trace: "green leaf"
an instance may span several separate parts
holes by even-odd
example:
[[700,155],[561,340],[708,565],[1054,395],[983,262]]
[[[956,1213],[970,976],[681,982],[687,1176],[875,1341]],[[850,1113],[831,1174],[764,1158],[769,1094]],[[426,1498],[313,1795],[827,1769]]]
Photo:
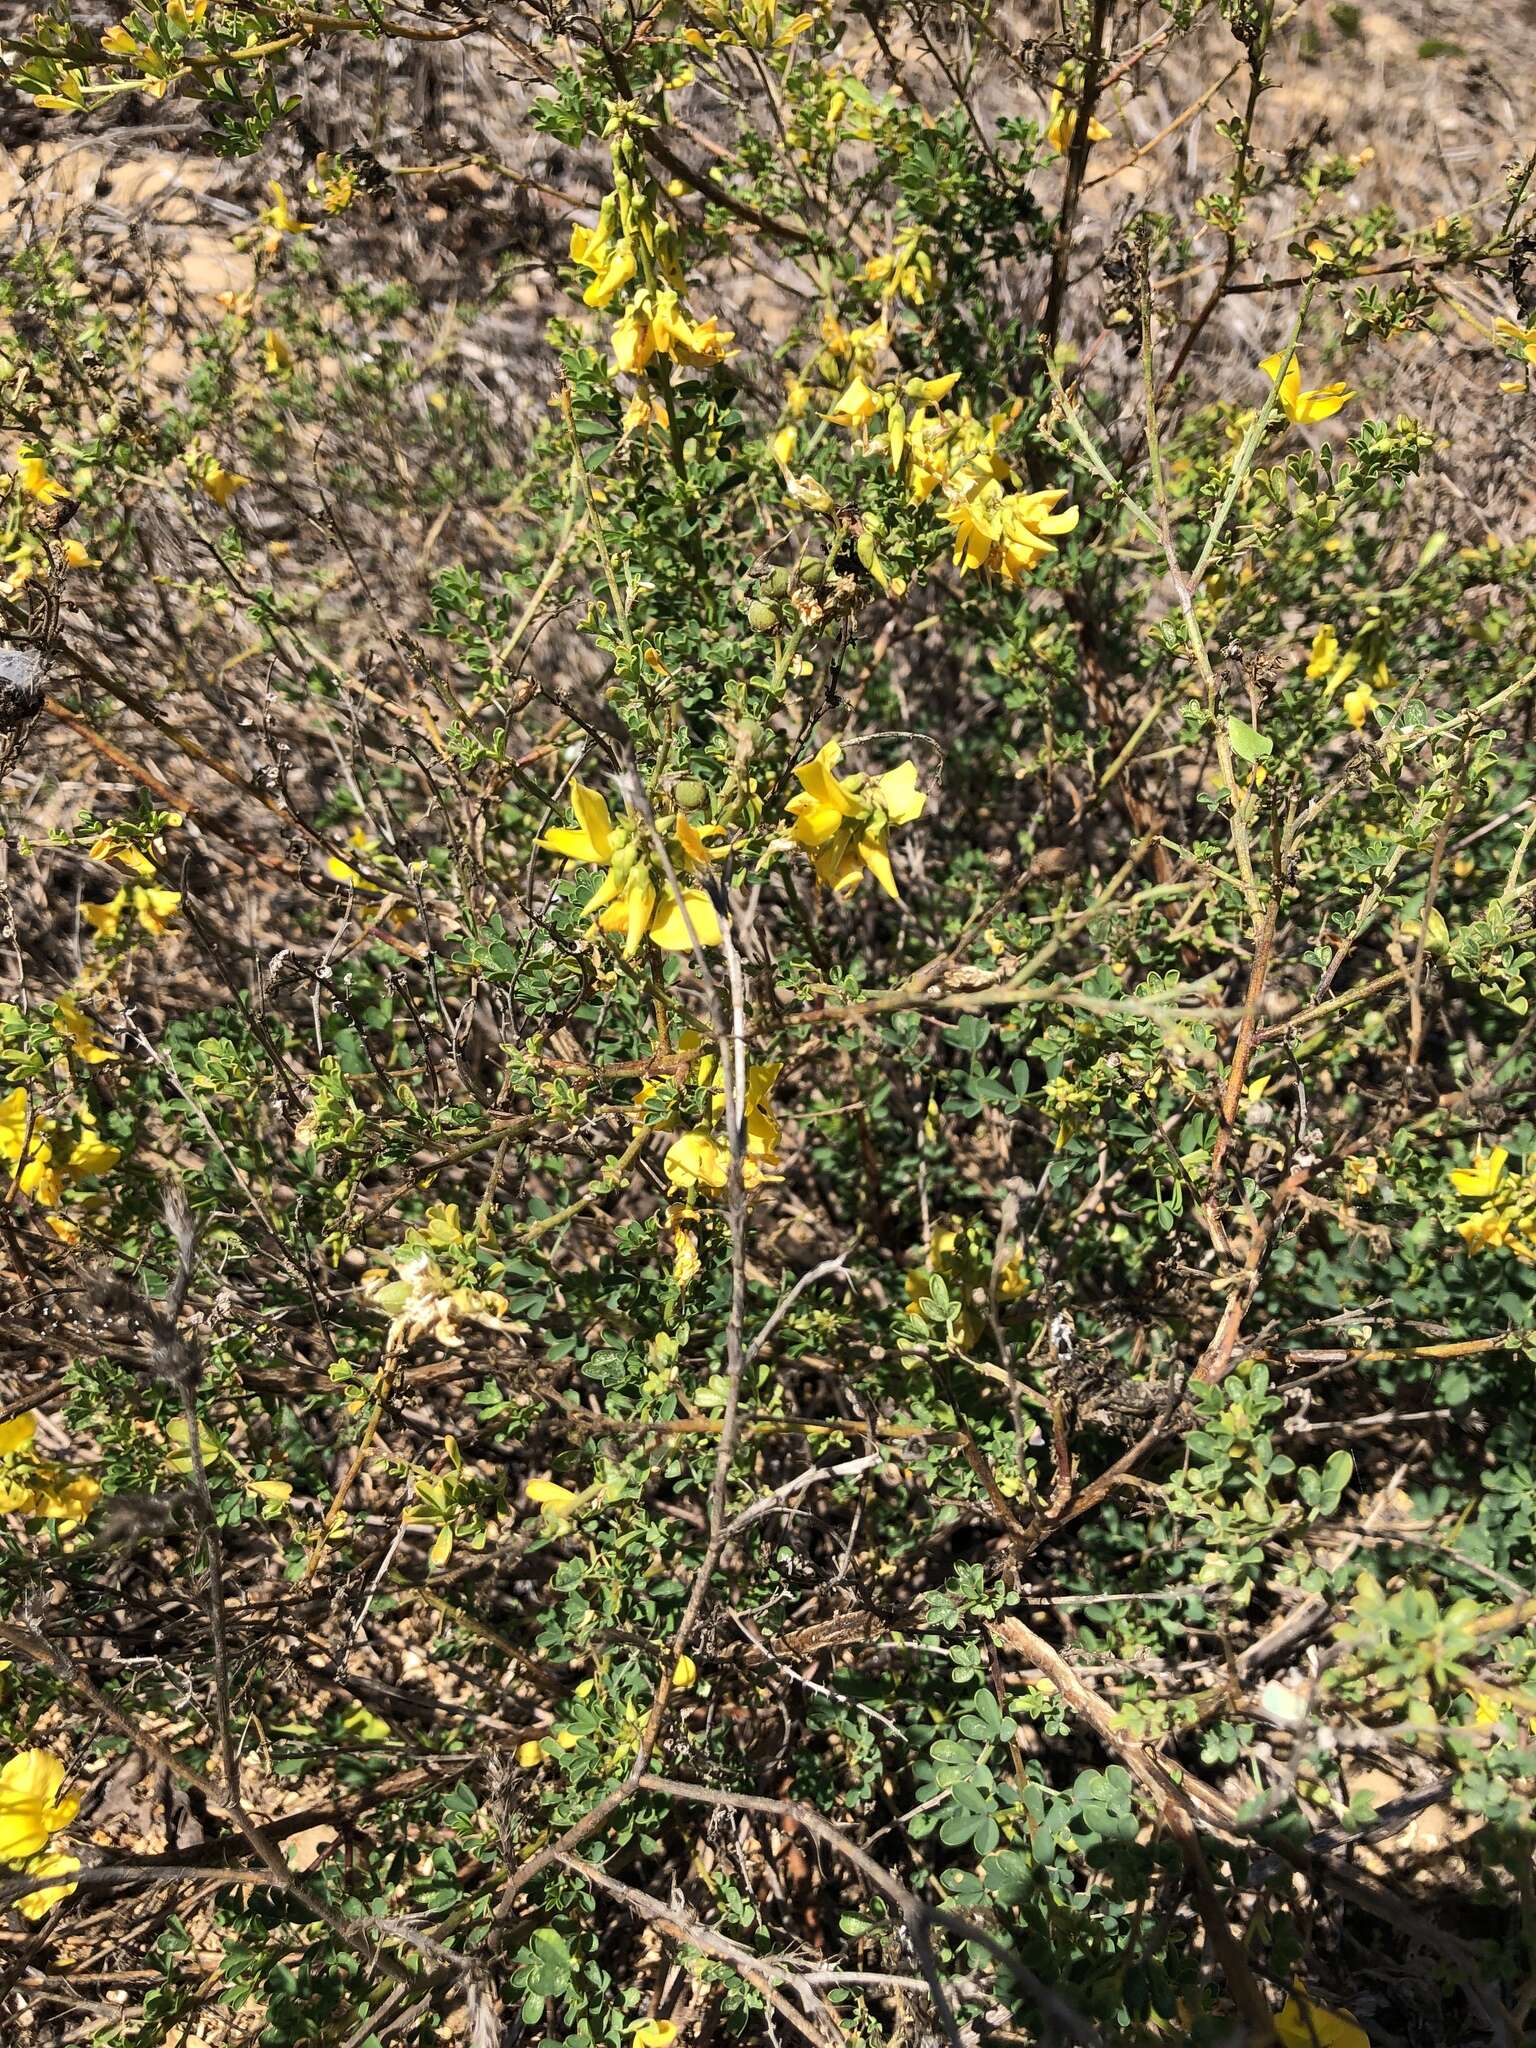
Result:
[[1260,762],[1269,757],[1273,750],[1273,741],[1243,720],[1234,715],[1229,715],[1227,722],[1228,739],[1233,751],[1239,758],[1251,764]]

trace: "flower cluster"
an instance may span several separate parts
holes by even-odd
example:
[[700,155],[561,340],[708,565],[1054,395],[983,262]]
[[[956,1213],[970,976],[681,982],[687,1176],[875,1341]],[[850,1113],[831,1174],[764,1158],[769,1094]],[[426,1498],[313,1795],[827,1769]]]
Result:
[[[33,1877],[64,1877],[80,1868],[79,1858],[49,1846],[52,1837],[69,1826],[78,1811],[79,1802],[73,1795],[61,1795],[65,1774],[64,1764],[49,1752],[29,1748],[10,1758],[0,1769],[0,1862]],[[18,1908],[29,1919],[37,1919],[75,1890],[73,1883],[52,1884],[21,1897]]]
[[612,144],[614,189],[604,197],[595,226],[572,225],[569,254],[573,263],[591,274],[582,299],[591,308],[604,309],[635,286],[610,337],[617,369],[625,374],[641,375],[658,355],[688,367],[703,368],[723,361],[730,354],[734,331],[721,328],[713,317],[695,322],[682,303],[685,284],[676,226],[659,214],[641,151],[622,127]]
[[[1357,731],[1363,729],[1383,693],[1391,688],[1391,678],[1384,660],[1371,660],[1359,646],[1342,654],[1334,627],[1325,624],[1317,629],[1310,647],[1305,677],[1310,681],[1326,681],[1325,703],[1343,691],[1340,701],[1348,724]],[[1369,660],[1369,673],[1361,673]]]
[[722,829],[713,825],[695,826],[683,812],[656,822],[655,834],[665,845],[672,872],[681,887],[674,889],[646,823],[628,811],[615,823],[601,794],[573,779],[571,790],[576,826],[548,829],[538,844],[570,862],[602,866],[607,871],[583,908],[602,931],[624,934],[623,957],[633,959],[645,937],[663,951],[680,952],[721,943],[719,921],[710,895],[682,878],[707,873],[710,862],[724,853],[708,844]]
[[1456,1226],[1471,1251],[1505,1250],[1527,1263],[1536,1263],[1536,1177],[1508,1171],[1509,1152],[1498,1145],[1485,1155],[1480,1150],[1469,1167],[1451,1170],[1450,1179],[1457,1194],[1480,1205]]
[[[46,1211],[58,1211],[66,1191],[83,1181],[109,1172],[121,1157],[121,1149],[102,1139],[89,1109],[79,1111],[79,1132],[71,1136],[55,1123],[37,1116],[31,1107],[26,1089],[18,1085],[0,1100],[0,1161],[9,1166],[11,1183]],[[76,1242],[79,1230],[68,1217],[51,1213],[46,1220],[51,1231],[64,1242]],[[78,1024],[88,1060],[114,1057],[93,1040],[83,1017]]]
[[[729,1184],[730,1144],[723,1127],[727,1098],[716,1052],[706,1049],[700,1033],[689,1031],[680,1036],[677,1051],[694,1061],[689,1083],[701,1098],[699,1122],[673,1139],[665,1155],[664,1168],[670,1187],[689,1199],[700,1191],[721,1194]],[[777,1166],[781,1133],[767,1100],[780,1072],[779,1063],[749,1064],[744,1106],[745,1136],[743,1183],[749,1190],[761,1184]],[[663,1084],[648,1080],[639,1091],[636,1105],[647,1112],[664,1102]]]
[[888,840],[890,826],[910,824],[922,814],[927,799],[917,787],[915,765],[909,760],[877,778],[856,773],[842,778],[836,772],[842,751],[839,742],[831,739],[813,759],[794,770],[802,792],[790,800],[788,811],[793,820],[789,840],[810,852],[819,879],[839,894],[852,893],[868,870],[890,898],[900,901],[889,859]]
[[[985,1311],[990,1291],[993,1255],[979,1226],[950,1219],[931,1232],[925,1261],[906,1274],[907,1318],[926,1328],[937,1318],[935,1280],[940,1281],[951,1300],[958,1300],[960,1310],[949,1325],[953,1342],[965,1351],[975,1346],[985,1327]],[[998,1271],[997,1292],[999,1299],[1016,1299],[1029,1290],[1020,1253],[1015,1252]]]
[[35,1452],[36,1413],[28,1413],[0,1424],[0,1513],[16,1513],[35,1518],[56,1521],[68,1528],[85,1519],[102,1492],[96,1480],[59,1462],[38,1457]]
[[[1024,490],[999,443],[1018,415],[1017,406],[979,420],[966,399],[956,408],[942,403],[953,389],[958,372],[932,379],[909,379],[898,393],[894,387],[874,388],[858,373],[826,414],[831,423],[864,435],[871,452],[884,453],[915,505],[941,500],[940,519],[953,530],[955,564],[967,572],[983,570],[1017,584],[1055,550],[1055,538],[1075,529],[1079,508],[1059,509],[1066,494],[1062,489]],[[885,430],[870,439],[867,428],[879,415]]]
[[411,1232],[405,1245],[385,1255],[389,1264],[368,1269],[361,1277],[358,1288],[365,1301],[391,1319],[386,1348],[391,1355],[426,1335],[447,1349],[462,1346],[461,1325],[471,1322],[487,1328],[506,1328],[507,1298],[497,1291],[467,1284],[450,1274],[439,1259],[438,1252],[460,1253],[470,1242],[460,1225],[457,1204],[434,1204],[428,1210],[423,1228]]

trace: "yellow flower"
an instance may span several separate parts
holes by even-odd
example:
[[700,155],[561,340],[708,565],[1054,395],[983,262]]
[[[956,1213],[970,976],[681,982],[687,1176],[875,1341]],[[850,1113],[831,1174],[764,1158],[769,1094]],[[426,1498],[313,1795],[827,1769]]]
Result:
[[1312,642],[1305,674],[1307,680],[1314,681],[1326,678],[1339,659],[1339,644],[1334,628],[1325,624],[1317,629]]
[[1337,413],[1355,394],[1341,382],[1306,390],[1302,388],[1299,357],[1292,351],[1287,362],[1284,351],[1267,357],[1259,365],[1260,370],[1276,384],[1281,408],[1292,422],[1306,424],[1322,421]]
[[18,459],[16,473],[23,491],[44,506],[55,503],[69,496],[69,489],[49,472],[45,458],[34,451],[25,450]]
[[[49,1848],[50,1837],[70,1824],[79,1808],[74,1796],[59,1797],[64,1775],[63,1762],[44,1750],[26,1750],[11,1758],[0,1770],[0,1861],[22,1869],[29,1877],[62,1878],[79,1869],[79,1860],[64,1850]],[[38,1919],[76,1889],[71,1883],[47,1885],[17,1901],[20,1912],[29,1919]]]
[[727,1186],[729,1171],[728,1149],[707,1132],[691,1132],[678,1137],[669,1148],[664,1161],[664,1168],[671,1186],[683,1192],[705,1187],[719,1192]]
[[259,210],[258,217],[263,227],[261,242],[264,253],[271,255],[278,251],[285,238],[312,232],[312,224],[303,223],[291,213],[281,184],[274,179],[267,182],[267,189],[272,196],[270,203]]
[[251,481],[248,476],[224,469],[217,459],[210,457],[204,466],[200,478],[201,488],[222,509],[227,509],[234,496]]
[[1006,492],[995,475],[955,488],[941,518],[955,531],[954,564],[966,572],[989,568],[1009,582],[1018,582],[1056,548],[1050,536],[1074,530],[1081,508],[1057,509],[1066,493],[1060,489],[1031,492]]
[[169,927],[169,923],[179,913],[181,893],[158,888],[136,887],[131,892],[134,911],[138,924],[152,936],[161,936]]
[[617,220],[617,200],[611,193],[604,199],[596,228],[588,229],[577,223],[572,226],[569,250],[570,258],[575,264],[592,272],[594,277],[583,293],[584,303],[593,308],[605,307],[636,274],[636,259],[627,235],[614,239],[613,231]]
[[1373,1155],[1351,1155],[1343,1161],[1343,1179],[1347,1192],[1358,1197],[1368,1196],[1375,1190],[1380,1174],[1380,1163]]
[[[1069,152],[1076,133],[1077,111],[1063,100],[1062,88],[1067,82],[1067,73],[1063,70],[1058,76],[1051,95],[1050,116],[1046,137],[1049,144],[1058,154],[1065,155]],[[1110,139],[1110,130],[1090,114],[1087,132],[1090,144]]]
[[[18,1909],[27,1919],[39,1919],[77,1889],[72,1882],[47,1886],[27,1894],[16,1901]],[[79,1859],[66,1851],[54,1850],[38,1856],[29,1863],[26,1875],[33,1877],[55,1877],[66,1876],[80,1868]]]
[[[714,1052],[703,1052],[696,1065],[696,1084],[710,1087],[710,1112],[713,1128],[688,1130],[673,1140],[664,1158],[664,1170],[672,1188],[687,1195],[699,1190],[722,1193],[729,1184],[730,1152],[726,1137],[714,1135],[725,1116],[725,1088],[717,1073],[718,1059]],[[781,1070],[778,1063],[752,1063],[747,1068],[746,1100],[743,1106],[746,1139],[742,1173],[743,1185],[749,1190],[760,1185],[777,1165],[781,1132],[767,1100]],[[703,1042],[691,1031],[679,1039],[679,1050],[696,1052]],[[649,1082],[639,1092],[643,1104],[655,1090]]]
[[691,1689],[697,1682],[698,1672],[695,1660],[689,1655],[685,1653],[676,1660],[672,1681],[674,1690],[683,1691]]
[[1364,727],[1370,714],[1376,706],[1377,699],[1369,683],[1362,681],[1344,695],[1341,701],[1348,723],[1358,731]]
[[527,1484],[526,1498],[554,1520],[565,1519],[573,1514],[579,1502],[578,1494],[550,1480],[535,1479]]
[[18,1086],[0,1101],[0,1158],[11,1164],[15,1185],[43,1207],[57,1207],[61,1192],[61,1183],[53,1162],[52,1145],[39,1123],[29,1119],[26,1089]]
[[1002,539],[1003,485],[991,478],[969,494],[958,498],[945,509],[941,516],[955,531],[954,563],[969,572],[986,566]]
[[33,1489],[31,1505],[27,1511],[36,1516],[72,1525],[85,1519],[101,1492],[99,1484],[87,1475],[70,1473],[60,1464],[40,1468]]
[[263,358],[265,371],[270,376],[275,376],[291,367],[295,359],[291,347],[276,329],[268,328],[263,336]]
[[[378,885],[364,878],[355,867],[338,855],[330,855],[325,864],[328,877],[360,891],[377,893]],[[349,831],[348,844],[366,859],[378,851],[380,842],[356,824]]]
[[1274,2020],[1275,2036],[1281,2048],[1370,2048],[1369,2036],[1350,2013],[1334,2011],[1310,2002],[1298,1986]]
[[922,814],[927,799],[917,787],[915,766],[910,760],[878,777],[838,777],[836,770],[842,751],[839,741],[829,740],[812,760],[794,770],[803,789],[787,806],[794,821],[789,837],[811,853],[819,880],[841,895],[858,888],[866,869],[893,900],[900,900],[889,860],[888,835],[890,826],[910,824]]
[[656,296],[651,313],[651,323],[656,348],[687,366],[700,368],[723,361],[733,352],[729,346],[734,338],[734,330],[720,329],[713,315],[696,323],[682,310],[677,292],[665,287]]
[[69,1041],[72,1054],[86,1065],[94,1065],[118,1059],[120,1055],[96,1041],[92,1023],[69,995],[57,999],[54,1010],[54,1020]]
[[[719,945],[722,935],[713,902],[704,890],[683,885],[680,899],[663,872],[655,872],[649,834],[643,824],[627,812],[616,825],[601,794],[574,780],[570,788],[577,826],[550,828],[538,844],[571,862],[601,865],[607,872],[583,908],[603,932],[624,933],[624,957],[633,958],[646,935],[663,951],[689,951],[695,937],[701,946]],[[663,833],[676,875],[704,872],[717,854],[705,843],[719,828],[695,826],[680,813]]]
[[1453,1169],[1450,1175],[1452,1185],[1457,1193],[1469,1199],[1485,1200],[1497,1190],[1503,1180],[1509,1156],[1507,1149],[1497,1145],[1485,1158],[1480,1149],[1469,1167]]
[[119,890],[115,896],[104,903],[82,902],[80,906],[82,914],[98,936],[110,941],[117,937],[121,918],[128,901],[126,890]]
[[674,1256],[672,1274],[675,1285],[682,1291],[689,1286],[701,1270],[701,1262],[696,1234],[684,1226],[688,1211],[678,1209],[669,1212],[669,1220],[673,1229]]
[[35,1439],[38,1418],[35,1412],[30,1411],[0,1424],[0,1457],[12,1457],[30,1451]]
[[644,370],[656,352],[656,338],[648,314],[643,305],[630,307],[614,326],[610,339],[616,366],[622,373],[636,375]]
[[78,1811],[78,1800],[70,1795],[60,1796],[66,1768],[60,1759],[41,1749],[28,1749],[10,1758],[0,1770],[0,1860],[12,1864],[24,1864],[47,1848],[51,1836],[69,1825]]
[[1074,505],[1063,512],[1056,509],[1066,494],[1062,489],[1010,494],[1003,501],[1001,551],[992,565],[1006,581],[1017,582],[1048,554],[1056,551],[1050,536],[1072,531],[1078,523],[1081,509]]
[[634,2033],[632,2048],[674,2048],[679,2031],[675,2023],[666,2020],[650,2019],[641,2024]]
[[537,1768],[545,1761],[541,1743],[536,1739],[529,1739],[519,1744],[515,1752],[516,1761],[521,1768]]
[[95,568],[101,566],[100,558],[91,557],[85,544],[76,539],[66,538],[61,546],[66,566],[73,569]]
[[112,860],[147,880],[152,880],[156,871],[154,864],[132,841],[113,826],[97,836],[88,850],[90,859]]
[[1493,321],[1493,333],[1495,338],[1520,354],[1528,364],[1536,365],[1536,320],[1527,326],[1521,326],[1515,322],[1501,317]]
[[66,1162],[66,1173],[70,1180],[102,1175],[110,1171],[121,1159],[121,1148],[101,1138],[93,1123],[83,1118],[84,1128],[72,1147]]
[[831,423],[851,430],[864,425],[881,409],[881,401],[860,375],[856,375],[825,416]]

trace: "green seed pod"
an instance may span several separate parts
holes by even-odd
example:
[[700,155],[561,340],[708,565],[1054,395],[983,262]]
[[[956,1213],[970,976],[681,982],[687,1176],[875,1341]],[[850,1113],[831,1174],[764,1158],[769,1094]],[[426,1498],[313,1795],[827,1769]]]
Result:
[[684,777],[675,782],[673,789],[674,799],[680,811],[691,812],[704,809],[708,803],[708,791],[704,783],[695,777]]
[[797,580],[800,585],[811,588],[819,588],[827,578],[828,566],[826,560],[814,559],[801,564],[797,573]]
[[759,598],[755,598],[749,602],[746,608],[746,614],[749,624],[755,632],[768,633],[775,631],[778,627],[779,617],[777,610],[773,605]]

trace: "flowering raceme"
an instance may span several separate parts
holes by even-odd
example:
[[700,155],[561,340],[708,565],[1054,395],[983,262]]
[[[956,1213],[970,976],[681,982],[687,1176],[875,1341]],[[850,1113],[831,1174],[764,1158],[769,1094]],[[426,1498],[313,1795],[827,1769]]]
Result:
[[119,936],[124,915],[131,910],[134,919],[145,932],[154,937],[163,935],[181,907],[180,892],[135,885],[132,890],[120,889],[114,897],[103,903],[81,902],[81,913],[99,938],[114,942]]
[[[624,933],[624,958],[633,958],[647,935],[661,951],[687,952],[695,938],[703,947],[720,944],[721,931],[714,905],[707,891],[683,884],[680,897],[663,871],[658,871],[646,826],[629,811],[615,824],[601,794],[574,780],[570,788],[577,825],[548,829],[538,844],[570,862],[602,866],[607,872],[583,908],[603,932]],[[713,825],[696,826],[682,813],[658,822],[657,831],[666,842],[675,876],[706,873],[710,862],[724,854],[706,843],[722,829]]]
[[[708,1091],[708,1124],[679,1134],[669,1145],[663,1166],[671,1188],[688,1197],[701,1190],[719,1194],[729,1186],[730,1144],[723,1127],[727,1099],[716,1053],[705,1049],[700,1034],[690,1031],[679,1037],[678,1051],[697,1058],[691,1078],[694,1087]],[[742,1171],[743,1185],[749,1190],[761,1184],[777,1167],[781,1134],[779,1125],[768,1105],[768,1096],[781,1071],[779,1063],[755,1063],[748,1066],[744,1113],[746,1142]],[[636,1102],[642,1108],[659,1097],[658,1083],[650,1080],[641,1086]]]
[[573,224],[569,248],[572,263],[592,274],[582,293],[584,303],[597,310],[607,308],[638,279],[638,288],[613,326],[611,341],[616,369],[625,374],[640,375],[658,355],[688,367],[703,368],[723,362],[732,352],[733,331],[721,328],[712,316],[696,322],[683,307],[685,283],[676,224],[659,216],[641,152],[621,129],[612,146],[616,188],[605,196],[594,228]]
[[[965,572],[985,571],[1017,584],[1055,550],[1055,537],[1073,531],[1079,520],[1079,507],[1061,508],[1065,490],[1019,490],[1012,465],[999,446],[1001,436],[1017,417],[1018,407],[979,421],[964,400],[955,409],[942,404],[959,378],[954,372],[932,379],[909,378],[898,394],[874,389],[861,374],[854,377],[825,416],[830,423],[863,436],[871,449],[882,450],[915,505],[941,498],[940,519],[953,530],[955,564]],[[869,441],[867,430],[878,414],[884,417],[884,433]],[[909,416],[902,400],[916,405]]]
[[818,878],[840,895],[857,889],[867,869],[890,898],[900,901],[889,858],[888,839],[890,826],[912,823],[923,813],[927,797],[917,787],[915,764],[909,760],[875,779],[858,774],[840,778],[836,771],[842,752],[839,741],[829,740],[811,761],[794,770],[803,790],[787,805],[794,822],[788,837],[811,854]]
[[734,330],[720,328],[713,317],[695,323],[683,310],[677,292],[668,286],[651,295],[637,299],[615,325],[611,338],[615,361],[620,370],[634,375],[644,370],[655,355],[662,354],[686,366],[700,368],[721,362],[732,352],[729,345],[734,338]]
[[[71,1141],[60,1127],[31,1113],[25,1088],[18,1086],[0,1099],[0,1162],[10,1167],[10,1177],[18,1189],[45,1210],[58,1210],[65,1191],[81,1181],[108,1172],[121,1158],[121,1149],[101,1139],[89,1109],[80,1111],[81,1134]],[[79,1229],[64,1215],[50,1215],[45,1219],[55,1235],[66,1242],[75,1242]],[[116,1057],[94,1048],[103,1057]]]

